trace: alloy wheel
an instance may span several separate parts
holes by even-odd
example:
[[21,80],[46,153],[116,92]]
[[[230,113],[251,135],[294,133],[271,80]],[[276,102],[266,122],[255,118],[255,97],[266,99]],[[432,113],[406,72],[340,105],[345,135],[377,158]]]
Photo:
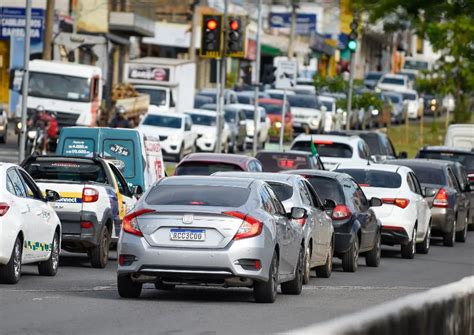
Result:
[[58,239],[56,234],[53,240],[52,252],[51,256],[53,269],[57,269],[59,264],[59,252]]
[[13,262],[14,274],[15,278],[19,278],[21,271],[21,249],[20,251],[21,246],[20,243],[16,243],[13,257]]
[[277,257],[274,257],[273,261],[272,272],[271,277],[272,275],[273,285],[273,291],[275,295],[276,295],[278,288],[278,262]]
[[417,231],[416,226],[413,230],[412,243],[412,253],[415,254],[416,252],[416,239]]

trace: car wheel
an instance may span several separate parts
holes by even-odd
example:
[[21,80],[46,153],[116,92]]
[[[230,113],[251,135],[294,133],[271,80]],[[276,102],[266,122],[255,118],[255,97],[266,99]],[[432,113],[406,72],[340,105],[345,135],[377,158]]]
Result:
[[306,249],[304,261],[304,269],[303,284],[308,284],[310,279],[311,263],[311,250],[309,246]]
[[161,279],[160,281],[155,282],[155,288],[159,290],[165,290],[169,291],[174,290],[176,285],[172,284],[166,284],[162,282],[161,283]]
[[54,276],[57,274],[59,262],[59,238],[57,233],[55,233],[53,239],[51,246],[51,253],[49,258],[47,261],[41,262],[38,265],[38,270],[40,275],[45,276]]
[[408,243],[404,245],[401,245],[401,254],[403,258],[408,259],[413,259],[415,255],[416,249],[416,234],[417,230],[416,227],[414,227],[411,241]]
[[103,268],[107,265],[109,256],[110,242],[110,235],[107,227],[104,225],[102,228],[99,238],[99,244],[91,249],[90,250],[89,255],[92,267],[95,268]]
[[431,230],[431,222],[430,224],[424,239],[422,243],[416,245],[416,252],[422,254],[428,254],[430,248]]
[[456,229],[456,218],[453,223],[452,229],[450,232],[444,233],[443,238],[443,245],[446,246],[453,247],[455,243]]
[[143,284],[132,280],[131,275],[127,274],[129,275],[118,276],[117,279],[117,286],[120,297],[125,298],[137,298],[140,296],[142,289]]
[[184,155],[184,143],[182,143],[180,149],[179,153],[177,154],[175,159],[178,163],[183,159]]
[[378,267],[380,263],[381,255],[381,236],[379,232],[377,235],[377,239],[373,248],[373,249],[366,253],[366,265],[370,267]]
[[6,142],[6,133],[4,136],[0,137],[0,143],[5,144]]
[[9,261],[6,265],[0,266],[0,282],[7,284],[15,284],[19,282],[21,272],[22,248],[22,244],[21,240],[17,237]]
[[462,242],[462,243],[466,242],[467,237],[468,225],[468,219],[466,214],[466,217],[464,227],[462,231],[456,232],[456,239],[455,237],[456,242]]
[[269,271],[269,277],[268,281],[264,282],[255,282],[253,290],[254,298],[257,303],[273,303],[276,299],[279,277],[279,270],[278,257],[276,252],[274,252]]
[[281,290],[283,294],[300,295],[302,291],[303,280],[304,274],[304,249],[303,245],[300,249],[296,266],[294,279],[290,281],[282,283],[281,286]]
[[328,249],[328,254],[325,265],[319,266],[315,268],[316,276],[322,278],[328,278],[330,277],[332,273],[333,261],[333,243],[335,242],[331,242],[330,247],[329,251]]
[[356,272],[358,267],[359,249],[359,242],[358,237],[355,237],[355,238],[352,245],[348,252],[344,253],[342,256],[342,263],[343,271],[346,272]]

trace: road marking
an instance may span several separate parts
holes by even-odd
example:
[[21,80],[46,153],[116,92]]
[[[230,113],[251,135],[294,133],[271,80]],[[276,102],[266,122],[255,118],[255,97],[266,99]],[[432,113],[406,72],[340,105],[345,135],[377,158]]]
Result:
[[433,288],[431,287],[418,287],[400,286],[388,287],[368,286],[303,286],[303,290],[427,290]]

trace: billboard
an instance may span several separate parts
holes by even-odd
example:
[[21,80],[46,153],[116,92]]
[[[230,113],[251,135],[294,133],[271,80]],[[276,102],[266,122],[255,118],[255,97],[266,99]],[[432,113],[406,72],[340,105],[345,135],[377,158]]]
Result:
[[[317,30],[317,14],[297,13],[296,16],[296,34],[301,35],[310,35]],[[269,16],[269,24],[271,28],[281,29],[282,28],[289,29],[291,25],[291,13],[280,13],[272,12]]]

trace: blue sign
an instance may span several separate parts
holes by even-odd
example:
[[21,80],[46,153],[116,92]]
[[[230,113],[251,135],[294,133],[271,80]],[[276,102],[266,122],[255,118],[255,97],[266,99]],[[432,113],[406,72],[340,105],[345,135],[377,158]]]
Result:
[[[310,35],[317,30],[317,18],[316,14],[297,13],[296,18],[296,34],[301,35]],[[269,16],[269,24],[271,28],[290,28],[291,24],[291,13],[276,13],[272,12]]]
[[[25,8],[17,7],[0,7],[0,39],[9,39],[13,37],[19,37],[23,38],[25,33],[25,12],[26,12]],[[31,24],[31,42],[40,42],[43,40],[44,20],[44,10],[35,8],[32,9]]]

